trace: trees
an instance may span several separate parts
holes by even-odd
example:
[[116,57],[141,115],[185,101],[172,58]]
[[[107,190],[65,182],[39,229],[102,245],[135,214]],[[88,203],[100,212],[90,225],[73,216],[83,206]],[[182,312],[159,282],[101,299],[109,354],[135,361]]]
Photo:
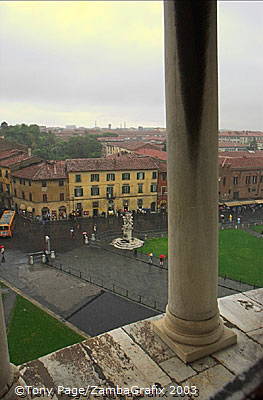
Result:
[[8,126],[7,123],[1,123],[1,132],[7,140],[22,144],[32,148],[32,154],[45,159],[63,160],[69,158],[79,158],[100,157],[102,146],[97,140],[98,135],[91,135],[72,137],[67,141],[64,141],[57,137],[51,132],[40,132],[39,126],[35,124],[29,125],[24,124],[12,126]]

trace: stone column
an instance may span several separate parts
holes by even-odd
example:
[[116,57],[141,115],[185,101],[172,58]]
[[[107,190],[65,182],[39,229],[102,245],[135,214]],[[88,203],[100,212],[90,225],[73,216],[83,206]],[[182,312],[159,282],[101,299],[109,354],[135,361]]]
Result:
[[165,22],[165,62],[166,84],[166,106],[168,141],[168,196],[169,290],[168,303],[165,317],[154,323],[154,328],[162,338],[177,354],[185,362],[192,361],[236,342],[236,335],[231,331],[224,327],[219,315],[217,299],[218,253],[218,223],[217,219],[218,189],[218,131],[217,46],[217,5],[215,0],[206,0],[202,1],[190,0],[178,1],[170,0],[164,2]]
[[14,392],[15,383],[18,379],[18,373],[14,366],[10,364],[9,357],[7,340],[5,324],[4,318],[2,298],[1,291],[0,294],[0,400],[12,400],[17,398]]

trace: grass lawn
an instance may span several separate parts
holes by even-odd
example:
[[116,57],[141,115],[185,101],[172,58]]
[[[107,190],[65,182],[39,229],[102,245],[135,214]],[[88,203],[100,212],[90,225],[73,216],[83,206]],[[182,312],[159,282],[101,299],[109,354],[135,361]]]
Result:
[[[223,277],[226,276],[235,280],[240,280],[246,283],[258,286],[263,286],[263,239],[254,237],[243,231],[239,230],[225,230],[219,232],[219,275]],[[161,254],[167,254],[167,246],[168,242],[167,238],[154,238],[146,241],[145,244],[140,251],[147,254],[152,251],[155,256],[159,256]]]
[[263,230],[263,225],[256,225],[252,227],[252,226],[249,228],[257,232],[261,233]]
[[35,359],[59,349],[81,341],[85,339],[54,318],[37,307],[27,300],[20,296],[17,296],[16,302],[11,320],[8,327],[8,333],[9,351],[11,362],[17,365],[22,364],[28,361]]

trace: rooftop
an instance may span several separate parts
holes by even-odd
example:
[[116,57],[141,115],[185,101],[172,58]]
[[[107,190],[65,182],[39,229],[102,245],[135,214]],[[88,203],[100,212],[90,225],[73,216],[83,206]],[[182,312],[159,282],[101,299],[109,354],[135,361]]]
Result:
[[[20,366],[20,372],[26,384],[39,387],[56,388],[61,385],[67,388],[72,387],[79,388],[91,385],[100,388],[114,387],[125,388],[149,388],[154,384],[166,388],[168,398],[172,397],[172,390],[175,394],[177,385],[186,388],[192,386],[197,388],[200,400],[206,400],[227,384],[228,390],[224,389],[224,395],[216,398],[242,400],[263,380],[263,370],[256,369],[250,377],[248,386],[247,375],[244,371],[262,358],[263,350],[263,289],[258,289],[218,299],[220,312],[226,326],[230,326],[237,334],[238,338],[237,344],[215,353],[200,360],[185,364],[169,349],[153,331],[151,325],[151,319],[161,318],[159,316],[122,327],[96,337],[91,338],[80,343],[60,350]],[[230,384],[237,375],[242,374],[237,387]],[[232,389],[235,393],[234,397],[230,397]],[[54,400],[61,397],[54,395]],[[184,399],[190,398],[185,395]]]
[[137,157],[126,155],[125,156],[115,157],[114,159],[108,158],[98,158],[76,159],[70,159],[66,160],[66,167],[68,172],[94,171],[103,171],[132,170],[145,169],[143,170],[152,169],[156,169],[156,165],[154,161],[150,158],[146,157]]
[[13,176],[15,177],[33,180],[50,179],[62,179],[66,178],[65,161],[44,161],[37,164],[31,165],[14,172],[13,171]]

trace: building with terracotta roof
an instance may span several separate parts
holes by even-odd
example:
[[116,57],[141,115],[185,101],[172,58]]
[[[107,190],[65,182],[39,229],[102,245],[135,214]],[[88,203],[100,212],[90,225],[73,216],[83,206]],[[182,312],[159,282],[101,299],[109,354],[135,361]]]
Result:
[[24,166],[28,165],[33,164],[40,161],[40,158],[36,157],[32,157],[30,152],[26,152],[23,150],[15,148],[11,148],[7,149],[4,149],[4,151],[0,152],[0,208],[11,208],[12,202],[12,182],[11,177],[12,171],[16,170]]
[[219,198],[222,202],[230,200],[250,199],[255,200],[261,200],[263,197],[263,154],[260,156],[257,151],[256,153],[248,153],[239,157],[232,154],[229,156],[225,153],[223,156],[219,155]]
[[146,157],[135,157],[131,154],[126,156],[113,159],[107,158],[76,159],[66,160],[66,165],[68,176],[70,199],[70,206],[72,210],[81,210],[82,213],[95,216],[105,212],[111,214],[121,210],[135,210],[145,208],[156,212],[157,206],[157,183],[158,171],[157,166],[153,159]]
[[69,209],[69,204],[68,183],[65,165],[65,161],[42,161],[35,164],[31,165],[12,172],[13,202],[16,210],[20,210],[34,216],[41,216],[51,219],[65,218]]

